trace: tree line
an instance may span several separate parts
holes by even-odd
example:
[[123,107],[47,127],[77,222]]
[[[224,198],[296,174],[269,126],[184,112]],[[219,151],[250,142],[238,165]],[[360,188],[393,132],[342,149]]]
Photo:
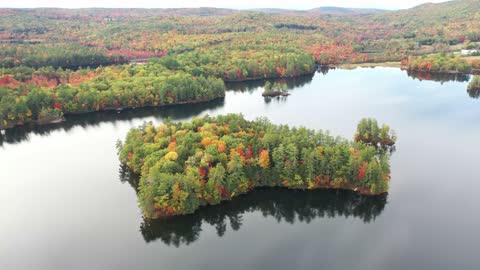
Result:
[[279,49],[265,48],[261,46],[235,46],[231,47],[221,46],[205,49],[198,49],[194,51],[176,55],[172,55],[152,60],[161,64],[172,70],[181,70],[196,75],[213,76],[222,78],[226,81],[240,81],[256,79],[287,77],[295,77],[315,72],[315,61],[312,56],[307,53],[294,48],[286,49]]
[[464,59],[462,59],[460,55],[442,53],[440,54],[430,55],[417,57],[411,56],[406,60],[402,61],[402,65],[409,70],[414,71],[429,72],[452,73],[459,73],[466,74],[472,72],[472,66]]
[[8,74],[0,78],[0,128],[6,128],[32,121],[45,122],[61,118],[65,114],[135,107],[160,106],[187,103],[195,103],[207,101],[222,97],[225,95],[224,82],[220,79],[212,77],[196,76],[180,71],[174,72],[159,64],[150,63],[146,65],[127,65],[112,67],[103,67],[95,69],[83,69],[76,71],[48,68],[35,70],[23,67],[7,70]]

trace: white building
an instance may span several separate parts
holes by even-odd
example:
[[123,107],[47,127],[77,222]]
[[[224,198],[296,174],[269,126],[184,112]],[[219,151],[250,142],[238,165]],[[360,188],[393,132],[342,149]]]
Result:
[[461,50],[460,54],[463,55],[470,55],[475,53],[479,53],[479,51],[477,50]]

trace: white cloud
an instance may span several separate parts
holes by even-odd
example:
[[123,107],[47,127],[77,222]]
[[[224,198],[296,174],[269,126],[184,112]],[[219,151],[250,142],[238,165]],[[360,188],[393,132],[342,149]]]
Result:
[[206,6],[211,7],[236,8],[242,9],[249,8],[263,8],[267,7],[274,8],[303,9],[307,9],[322,6],[362,7],[367,8],[379,8],[394,9],[409,8],[427,2],[445,2],[445,0],[432,0],[428,1],[420,0],[407,0],[397,1],[375,0],[290,0],[286,1],[272,0],[240,0],[236,1],[220,0],[143,0],[130,1],[124,0],[80,0],[76,1],[66,0],[19,0],[15,1],[9,0],[0,0],[0,7],[17,7],[21,8],[44,7],[80,8],[91,7],[116,7],[121,8],[132,7],[155,8],[190,7],[202,7]]

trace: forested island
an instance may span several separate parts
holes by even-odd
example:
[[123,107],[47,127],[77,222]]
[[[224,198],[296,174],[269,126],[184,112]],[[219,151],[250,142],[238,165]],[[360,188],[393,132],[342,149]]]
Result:
[[362,194],[370,195],[387,193],[390,177],[389,156],[395,145],[396,135],[387,125],[380,126],[373,119],[364,119],[359,123],[354,141],[331,136],[328,132],[274,125],[266,119],[251,121],[246,120],[240,115],[231,114],[225,116],[211,117],[207,116],[183,123],[166,123],[155,128],[150,122],[130,130],[124,142],[118,141],[119,160],[135,173],[140,174],[139,191],[139,203],[146,217],[155,218],[166,216],[190,214],[202,206],[218,204],[225,200],[229,200],[257,187],[283,187],[291,189],[312,189],[325,188],[353,190]]
[[286,85],[284,84],[272,83],[268,81],[267,81],[264,86],[264,91],[262,94],[262,96],[267,97],[271,97],[286,96],[291,95],[287,92]]

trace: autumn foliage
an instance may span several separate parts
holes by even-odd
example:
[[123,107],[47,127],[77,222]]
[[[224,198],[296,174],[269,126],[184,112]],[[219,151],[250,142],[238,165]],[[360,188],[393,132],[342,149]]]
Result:
[[[356,190],[363,194],[378,194],[387,192],[390,172],[388,163],[389,155],[387,151],[375,147],[374,140],[362,141],[358,135],[356,143],[333,137],[323,132],[285,126],[276,126],[264,119],[249,122],[239,115],[227,115],[214,118],[208,116],[183,123],[169,123],[155,128],[150,122],[130,131],[125,141],[118,144],[120,160],[133,171],[141,174],[139,189],[139,202],[145,215],[151,218],[192,213],[201,206],[217,204],[247,192],[256,187],[271,187],[276,186],[294,189],[339,188]],[[381,129],[370,119],[369,126],[373,129]],[[395,137],[391,136],[392,140],[389,145],[393,146]],[[362,128],[359,134],[366,138]]]

